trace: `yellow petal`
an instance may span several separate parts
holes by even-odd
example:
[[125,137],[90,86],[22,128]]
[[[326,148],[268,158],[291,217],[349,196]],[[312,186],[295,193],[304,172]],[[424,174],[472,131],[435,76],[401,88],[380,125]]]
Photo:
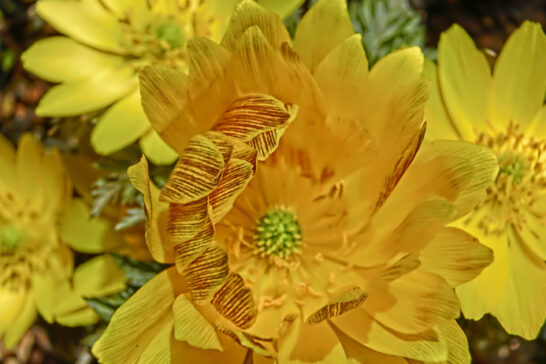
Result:
[[508,333],[522,336],[525,340],[532,340],[536,338],[546,319],[546,291],[543,286],[546,281],[546,263],[531,252],[514,234],[510,233],[509,238],[507,276],[506,285],[503,290],[503,295],[491,311]]
[[335,325],[331,325],[331,327],[340,341],[347,356],[347,357],[357,359],[358,363],[375,364],[408,364],[408,362],[403,358],[397,356],[393,356],[375,351],[360,343],[353,339],[342,331],[338,329]]
[[125,285],[126,278],[123,271],[109,255],[102,255],[93,258],[78,266],[74,273],[74,288],[77,293],[85,297],[99,297],[111,295],[125,289]]
[[167,246],[167,234],[166,230],[168,215],[168,204],[159,202],[159,191],[152,182],[149,177],[148,165],[146,159],[143,157],[140,162],[132,166],[128,170],[128,174],[134,187],[143,194],[144,201],[147,214],[146,225],[146,244],[153,258],[160,263],[173,263],[173,254],[172,247]]
[[485,190],[496,178],[498,168],[496,157],[489,148],[480,147],[471,143],[459,141],[437,141],[428,143],[424,143],[412,164],[386,203],[396,206],[418,203],[429,195],[442,196],[454,204],[456,211],[455,218],[465,215],[479,202],[485,197]]
[[[488,265],[493,261],[493,254],[492,250],[483,245],[473,236],[461,230],[453,228],[443,228],[427,245],[420,253],[421,269],[434,273],[444,278],[453,288],[473,279]],[[443,257],[450,257],[450,259],[443,259]]]
[[257,310],[252,292],[245,284],[240,275],[236,274],[230,274],[220,289],[216,292],[212,298],[211,303],[221,315],[237,326],[244,329],[251,327],[256,320]]
[[[39,76],[39,77],[52,82],[74,82],[81,81],[107,69],[117,69],[123,65],[123,58],[106,53],[100,52],[94,49],[81,44],[69,38],[60,36],[55,36],[40,40],[35,43],[27,50],[21,56],[25,69]],[[59,55],[62,55],[62,62],[59,61]]]
[[362,46],[360,34],[355,34],[345,40],[330,52],[326,56],[318,65],[315,71],[314,76],[317,83],[323,94],[328,110],[329,114],[339,115],[343,115],[350,118],[359,119],[362,113],[361,106],[361,101],[369,90],[365,89],[368,77],[368,65],[365,53]]
[[478,215],[469,225],[464,223],[465,218],[460,219],[453,225],[465,230],[477,238],[481,243],[493,250],[494,256],[493,262],[487,267],[482,272],[478,277],[457,287],[456,292],[459,298],[462,310],[466,318],[477,320],[481,318],[484,314],[490,312],[498,303],[504,294],[505,288],[507,283],[509,266],[507,241],[505,236],[485,235],[479,225],[481,215]]
[[148,24],[153,13],[150,10],[147,0],[101,0],[116,16],[119,19],[123,19],[127,17],[131,19],[131,25],[144,27],[144,24]]
[[34,272],[32,275],[32,289],[34,297],[40,298],[35,301],[37,310],[40,314],[48,323],[52,323],[54,319],[54,314],[56,310],[55,303],[57,297],[56,292],[58,283],[54,277],[52,272],[46,272],[45,274],[41,272]]
[[150,129],[150,125],[142,109],[138,89],[129,94],[129,95],[118,101],[107,110],[100,118],[91,135],[91,143],[97,153],[105,155],[115,152],[131,144]]
[[159,327],[155,334],[151,339],[139,358],[139,362],[144,363],[172,363],[171,358],[171,345],[174,344],[173,331],[173,321],[169,320]]
[[91,325],[95,324],[99,321],[99,317],[95,311],[90,307],[84,307],[83,309],[64,315],[59,316],[56,318],[56,322],[63,326],[74,327]]
[[63,210],[59,216],[59,220],[58,231],[62,240],[72,248],[79,252],[88,253],[98,253],[110,250],[123,244],[123,240],[120,234],[114,230],[111,222],[104,218],[91,216],[89,207],[82,199],[73,199]]
[[71,116],[94,111],[109,105],[123,97],[136,88],[137,82],[134,72],[130,67],[118,68],[120,69],[105,70],[102,72],[94,74],[93,77],[81,81],[66,83],[52,87],[42,98],[35,112],[41,116]]
[[459,133],[465,140],[474,141],[476,133],[485,129],[490,101],[492,80],[489,65],[485,56],[476,47],[473,41],[459,25],[453,25],[450,29],[442,34],[438,46],[438,75],[441,93],[449,115]]
[[445,107],[444,100],[440,91],[440,87],[438,79],[438,73],[437,68],[433,61],[425,58],[423,69],[423,77],[429,80],[431,86],[429,99],[426,104],[425,113],[425,119],[427,123],[427,131],[426,136],[428,140],[443,139],[457,139],[461,138],[458,132],[450,118]]
[[[295,47],[298,52],[301,56],[304,63],[312,73],[315,68],[330,51],[340,44],[347,38],[354,34],[353,26],[349,17],[345,0],[321,0],[307,12],[300,22],[297,28],[294,41]],[[322,35],[317,38],[317,34]]]
[[445,363],[448,364],[470,364],[472,359],[469,351],[469,347],[466,336],[463,330],[460,328],[455,320],[445,320],[438,328],[441,340],[446,343],[448,350],[448,357]]
[[12,194],[15,189],[16,185],[15,158],[15,151],[13,146],[10,141],[0,134],[0,176],[2,176],[0,179],[0,194],[8,192]]
[[459,315],[459,302],[453,290],[442,277],[417,269],[393,281],[387,286],[375,289],[370,292],[367,299],[361,307],[376,320],[387,327],[402,333],[411,334],[417,334],[426,330],[434,328],[446,319],[453,319]]
[[115,17],[105,9],[99,1],[95,0],[82,0],[69,2],[57,0],[45,0],[37,3],[36,8],[37,13],[57,30],[79,41],[96,48],[119,53],[125,53],[125,49],[121,46],[121,42],[124,38],[122,28]]
[[152,162],[157,165],[166,165],[175,162],[178,157],[177,152],[168,145],[165,140],[162,139],[155,130],[150,130],[147,134],[142,137],[139,144],[143,154]]
[[279,1],[275,0],[259,0],[257,5],[254,1],[242,1],[234,10],[231,21],[222,40],[221,44],[228,49],[234,49],[241,36],[249,27],[258,26],[271,45],[276,49],[280,49],[282,43],[291,43],[290,36],[280,18],[266,9],[273,10],[272,7],[290,7],[289,2],[302,2],[298,0],[283,0]]
[[13,322],[17,320],[19,313],[27,298],[27,294],[23,289],[17,290],[10,288],[6,286],[0,286],[0,306],[3,308],[0,312],[0,337],[8,329]]
[[92,351],[101,363],[136,363],[155,337],[172,318],[171,309],[174,299],[173,285],[170,275],[177,275],[173,267],[158,274],[148,282],[140,289],[116,311],[104,333],[94,345]]
[[219,150],[213,142],[207,138],[201,135],[197,135],[190,140],[165,185],[162,189],[160,197],[162,201],[166,201],[174,203],[182,204],[195,201],[209,194],[219,183],[224,166],[224,159]]
[[348,312],[343,315],[335,317],[330,322],[348,336],[374,350],[383,353],[417,360],[434,362],[445,361],[448,355],[448,350],[445,344],[434,331],[425,331],[419,334],[413,335],[403,334],[387,328],[376,321],[361,308],[357,308]]
[[170,68],[158,66],[146,66],[139,75],[143,109],[154,130],[158,132],[171,147],[179,153],[181,153],[192,136],[201,132],[201,128],[191,117],[186,115],[183,111],[186,106],[184,96],[186,92],[187,84],[187,77],[183,72],[174,70]]
[[21,190],[21,195],[27,198],[27,203],[36,207],[39,209],[44,208],[44,193],[42,179],[44,178],[43,161],[43,149],[40,143],[34,135],[28,134],[24,134],[19,141],[16,157],[16,168],[19,192]]
[[[19,341],[26,331],[27,332],[35,321],[37,316],[35,305],[33,297],[29,294],[26,298],[17,315],[17,320],[10,325],[7,329],[5,333],[3,338],[3,342],[5,346],[8,350],[12,349]],[[0,328],[0,333],[2,331]]]
[[526,21],[508,39],[495,65],[493,85],[493,96],[491,109],[492,121],[503,127],[512,121],[521,125],[523,129],[528,126],[543,105],[546,88],[546,38],[540,24]]
[[258,0],[258,3],[265,8],[276,13],[282,18],[286,17],[301,6],[304,2],[304,0]]
[[222,249],[217,246],[211,246],[205,250],[202,254],[188,265],[183,272],[192,298],[196,303],[200,304],[208,301],[212,295],[225,281],[228,275],[229,271],[227,263],[228,260],[227,255]]
[[204,349],[209,349],[222,350],[222,346],[214,329],[204,317],[184,295],[179,295],[176,299],[173,305],[174,321],[174,335],[177,340],[184,341],[193,346]]
[[337,337],[332,329],[327,322],[323,322],[316,324],[305,324],[302,320],[296,319],[291,328],[288,334],[280,344],[279,356],[280,362],[295,363],[310,363],[314,362],[325,363],[345,363],[347,358]]

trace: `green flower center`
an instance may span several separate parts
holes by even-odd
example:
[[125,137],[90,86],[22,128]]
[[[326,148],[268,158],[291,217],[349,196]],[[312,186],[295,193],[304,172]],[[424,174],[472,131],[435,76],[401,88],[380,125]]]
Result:
[[514,183],[519,183],[528,172],[528,167],[526,162],[521,156],[515,155],[503,155],[498,157],[499,163],[499,174],[504,174],[510,177]]
[[178,25],[171,21],[167,21],[162,23],[155,27],[155,32],[158,39],[165,42],[169,45],[171,49],[178,49],[183,47],[185,40],[184,34]]
[[273,209],[262,216],[257,222],[255,229],[254,240],[259,252],[262,256],[272,258],[277,257],[284,258],[288,258],[295,253],[299,253],[302,241],[301,229],[297,218],[295,214],[287,209],[282,207]]
[[12,225],[8,225],[0,227],[0,250],[5,251],[12,251],[16,249],[21,243],[23,239],[22,233]]

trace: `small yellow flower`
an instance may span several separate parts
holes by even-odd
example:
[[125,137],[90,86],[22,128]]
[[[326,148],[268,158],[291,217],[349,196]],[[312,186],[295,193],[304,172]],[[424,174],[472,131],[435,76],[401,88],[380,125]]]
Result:
[[28,134],[21,138],[17,153],[5,138],[0,135],[0,308],[0,337],[8,348],[13,347],[34,321],[38,312],[46,321],[71,326],[92,324],[98,320],[98,316],[85,302],[84,297],[99,297],[114,293],[126,287],[123,273],[112,259],[105,255],[95,257],[74,269],[74,260],[71,248],[88,253],[98,253],[108,248],[111,242],[108,238],[113,231],[108,223],[100,219],[89,221],[89,210],[83,201],[71,198],[72,188],[64,172],[58,151],[45,151],[37,140]]
[[108,328],[92,349],[101,363],[166,362],[241,363],[249,361],[268,363],[323,362],[427,362],[470,363],[465,336],[455,322],[460,307],[453,288],[476,277],[491,260],[491,252],[470,235],[445,225],[468,213],[481,198],[497,172],[494,154],[485,148],[457,141],[422,144],[424,134],[423,115],[428,90],[426,81],[421,78],[423,55],[415,47],[388,55],[369,70],[359,35],[354,34],[344,0],[322,0],[306,14],[297,30],[293,48],[283,23],[250,1],[241,2],[220,45],[205,39],[194,39],[187,45],[191,64],[188,76],[165,68],[150,67],[144,70],[141,79],[144,110],[158,132],[181,156],[164,188],[159,192],[149,180],[146,159],[128,170],[135,186],[143,193],[148,216],[147,243],[155,260],[175,265],[157,276],[117,311]]
[[532,339],[536,337],[546,318],[546,202],[545,194],[546,190],[546,107],[544,101],[546,86],[546,38],[539,24],[526,22],[511,35],[497,60],[492,74],[487,60],[462,28],[454,26],[442,35],[440,39],[437,68],[429,61],[424,73],[433,81],[433,92],[426,111],[431,138],[466,140],[488,148],[498,157],[499,169],[495,182],[487,189],[487,195],[471,214],[459,221],[456,225],[474,235],[494,251],[495,261],[477,278],[457,289],[465,316],[472,319],[479,319],[486,313],[492,313],[509,333]]
[[[223,33],[232,10],[239,0],[69,0],[40,0],[36,6],[37,13],[65,36],[57,36],[38,41],[22,56],[24,68],[49,81],[62,84],[53,87],[41,100],[36,110],[37,114],[44,116],[71,116],[108,108],[100,118],[91,136],[91,141],[96,151],[101,154],[110,154],[140,139],[140,145],[144,154],[156,164],[167,164],[173,162],[177,156],[154,132],[142,111],[138,89],[138,72],[147,64],[159,64],[183,70],[187,70],[188,64],[185,46],[186,40],[195,35],[209,37],[218,41]],[[301,4],[303,0],[261,0],[262,3],[284,17]]]

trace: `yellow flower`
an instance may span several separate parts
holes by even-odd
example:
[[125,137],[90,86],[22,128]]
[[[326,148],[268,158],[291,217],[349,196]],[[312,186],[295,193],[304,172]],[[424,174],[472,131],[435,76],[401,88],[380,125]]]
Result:
[[[140,139],[140,146],[144,154],[156,164],[167,164],[175,161],[176,155],[154,132],[142,111],[138,89],[138,73],[146,64],[160,64],[183,70],[187,69],[186,40],[194,35],[209,37],[218,41],[222,35],[232,10],[238,0],[106,0],[40,0],[36,6],[37,13],[65,36],[55,36],[37,42],[22,56],[24,68],[49,81],[62,84],[53,87],[41,100],[36,110],[37,114],[44,116],[72,116],[107,108],[92,133],[91,140],[96,151],[101,154],[110,154]],[[287,15],[301,4],[304,0],[261,0],[263,4],[283,16]]]
[[343,0],[322,0],[307,13],[295,34],[296,55],[282,23],[248,0],[241,2],[220,45],[201,39],[192,40],[188,47],[191,67],[188,76],[161,68],[146,68],[141,79],[144,109],[159,134],[182,155],[164,188],[159,192],[150,182],[145,159],[128,170],[135,186],[143,193],[148,215],[147,243],[155,260],[175,264],[142,288],[119,309],[92,351],[101,362],[223,362],[227,363],[260,362],[429,362],[470,363],[465,336],[455,322],[460,307],[453,288],[474,278],[491,260],[491,251],[459,229],[444,226],[467,213],[482,197],[497,172],[494,154],[484,148],[458,141],[423,144],[423,113],[428,90],[421,76],[423,57],[417,48],[396,52],[380,60],[370,72],[359,35],[355,35]]
[[546,318],[546,224],[545,172],[546,128],[546,107],[543,103],[546,87],[546,38],[539,24],[525,22],[508,40],[497,61],[492,75],[487,59],[476,47],[471,39],[461,27],[454,26],[442,35],[439,44],[438,69],[429,61],[424,73],[433,81],[433,93],[426,110],[431,138],[466,140],[488,148],[497,155],[499,170],[494,183],[487,189],[487,195],[471,213],[456,224],[475,236],[494,251],[495,261],[477,278],[457,289],[465,317],[478,320],[486,313],[493,313],[507,332],[531,339],[536,337]]
[[98,316],[85,302],[84,297],[99,297],[114,293],[126,287],[123,273],[112,259],[105,255],[96,257],[74,268],[74,258],[70,247],[88,253],[98,253],[107,248],[111,241],[109,238],[113,231],[108,223],[100,219],[90,221],[88,208],[83,201],[71,198],[72,189],[63,169],[57,150],[45,151],[36,139],[28,134],[21,138],[17,153],[5,138],[0,135],[0,308],[0,337],[8,348],[13,347],[34,321],[38,312],[46,321],[71,326],[92,324],[98,320]]

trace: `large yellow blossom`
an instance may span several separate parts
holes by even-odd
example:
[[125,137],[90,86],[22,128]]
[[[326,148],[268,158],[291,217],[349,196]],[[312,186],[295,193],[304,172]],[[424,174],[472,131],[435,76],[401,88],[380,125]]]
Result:
[[[138,87],[138,73],[146,64],[160,64],[183,70],[187,69],[186,40],[194,35],[204,36],[217,40],[221,38],[232,10],[238,0],[69,0],[40,0],[36,6],[37,13],[65,36],[55,36],[36,42],[21,58],[26,69],[49,81],[62,84],[53,87],[41,100],[36,110],[37,114],[44,116],[71,116],[108,108],[100,118],[92,134],[92,144],[99,154],[110,154],[140,139],[141,149],[152,162],[160,164],[173,162],[177,155],[154,133],[141,108]],[[261,0],[264,5],[284,16],[288,15],[301,4],[303,0]]]
[[465,317],[479,319],[486,313],[492,313],[509,333],[520,335],[527,339],[535,338],[546,317],[546,187],[545,152],[546,148],[546,107],[544,101],[546,86],[546,38],[539,24],[525,22],[508,40],[497,61],[492,75],[487,59],[476,47],[470,37],[459,26],[454,26],[442,35],[439,44],[438,69],[431,63],[427,64],[426,72],[433,82],[433,93],[427,107],[427,118],[432,138],[466,140],[491,149],[498,157],[499,171],[494,183],[487,189],[487,195],[470,215],[459,221],[457,225],[479,238],[481,242],[494,250],[495,260],[478,278],[462,286],[457,290]]
[[92,324],[98,320],[98,316],[85,302],[84,297],[97,297],[112,294],[124,288],[124,275],[111,258],[105,255],[94,258],[74,268],[74,260],[71,248],[88,253],[98,253],[109,247],[113,231],[108,223],[101,219],[89,220],[89,212],[84,202],[71,198],[72,191],[57,151],[45,151],[34,137],[25,134],[21,139],[17,153],[5,138],[0,135],[0,336],[7,348],[14,346],[34,321],[38,312],[46,321],[71,326]]
[[155,128],[182,156],[161,192],[150,183],[145,159],[128,171],[136,187],[143,193],[148,215],[147,241],[154,259],[175,265],[155,277],[120,308],[92,350],[101,362],[224,363],[317,362],[406,363],[425,362],[470,363],[465,336],[455,322],[460,306],[452,288],[475,277],[491,260],[491,251],[459,229],[444,226],[467,213],[483,197],[497,170],[494,154],[484,148],[458,141],[423,144],[423,113],[428,90],[421,76],[423,56],[416,47],[385,56],[370,72],[359,35],[355,35],[343,0],[322,0],[306,14],[295,35],[296,53],[280,20],[248,0],[239,5],[220,45],[204,39],[193,39],[188,46],[191,67],[188,76],[159,68],[147,68],[142,75],[143,106]]

